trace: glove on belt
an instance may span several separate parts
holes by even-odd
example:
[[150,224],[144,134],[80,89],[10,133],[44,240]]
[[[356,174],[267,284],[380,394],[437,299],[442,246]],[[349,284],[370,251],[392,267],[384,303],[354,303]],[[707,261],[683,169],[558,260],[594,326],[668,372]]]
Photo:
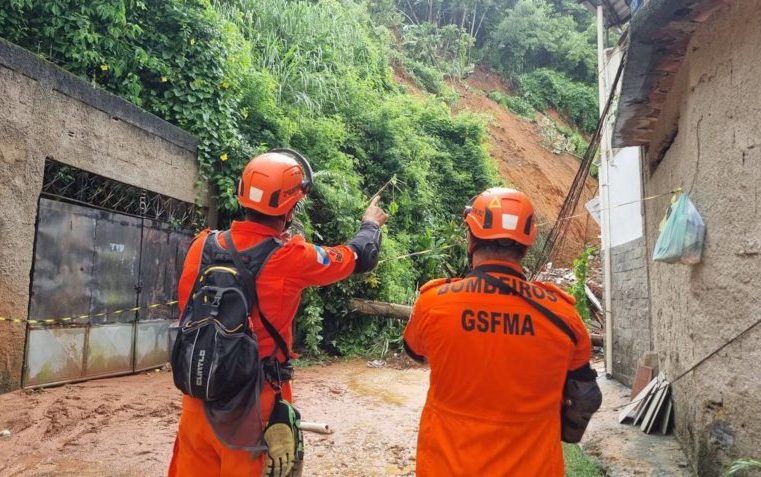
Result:
[[300,421],[300,413],[278,393],[275,399],[275,403],[267,426],[264,432],[264,440],[267,446],[267,456],[266,465],[262,477],[290,477],[294,471],[300,474],[301,464],[303,460],[303,434],[299,427]]

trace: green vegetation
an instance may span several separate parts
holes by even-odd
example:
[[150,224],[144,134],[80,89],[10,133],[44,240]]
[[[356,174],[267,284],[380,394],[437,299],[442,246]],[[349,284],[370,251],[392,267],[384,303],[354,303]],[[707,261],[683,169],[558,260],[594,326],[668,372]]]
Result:
[[575,130],[570,128],[561,126],[547,117],[541,116],[537,122],[539,133],[542,139],[542,145],[556,154],[567,153],[577,156],[577,158],[582,158],[588,147],[588,143],[584,137]]
[[761,460],[753,459],[738,459],[731,464],[724,475],[727,477],[743,475],[756,475],[761,473]]
[[601,467],[589,457],[584,454],[579,445],[573,444],[567,444],[563,443],[563,448],[565,467],[565,475],[568,477],[603,477],[605,474]]
[[573,260],[573,272],[576,282],[570,287],[568,291],[576,299],[576,308],[583,320],[588,323],[591,319],[585,288],[586,284],[589,262],[594,250],[592,247],[587,247],[580,256]]
[[[443,248],[441,243],[461,234],[458,224],[465,199],[501,181],[486,153],[484,124],[471,114],[454,115],[440,99],[412,97],[393,84],[391,72],[393,34],[373,20],[367,7],[351,0],[303,1],[271,0],[210,1],[206,0],[14,0],[0,4],[0,30],[5,38],[199,136],[199,161],[203,178],[209,181],[227,220],[237,215],[235,178],[252,155],[272,147],[291,146],[306,153],[317,172],[315,192],[297,216],[308,239],[323,243],[342,243],[354,233],[369,197],[393,177],[395,183],[385,194],[385,204],[393,213],[381,251],[383,262],[374,273],[305,294],[298,324],[298,340],[310,355],[327,350],[347,354],[379,352],[397,344],[401,324],[371,317],[347,319],[347,299],[354,296],[410,304],[419,285],[432,278],[461,271],[465,264],[463,247]],[[399,261],[393,258],[417,251],[422,247],[437,248],[436,252]]]
[[[460,273],[466,264],[459,217],[465,200],[483,189],[500,183],[495,167],[487,158],[483,120],[471,114],[453,114],[448,107],[456,96],[444,79],[467,76],[479,61],[501,72],[519,91],[520,97],[504,97],[499,101],[518,114],[530,116],[534,109],[555,108],[586,131],[596,116],[594,88],[595,57],[590,15],[573,0],[487,0],[410,2],[397,0],[328,0],[317,2],[302,0],[11,0],[0,3],[0,32],[7,39],[193,133],[200,139],[199,166],[227,221],[237,215],[235,180],[250,157],[271,147],[291,146],[306,153],[317,172],[315,193],[296,215],[307,239],[323,243],[341,243],[351,236],[370,195],[394,178],[384,197],[392,216],[381,251],[382,263],[374,273],[305,294],[298,324],[298,341],[310,355],[327,351],[345,354],[380,352],[397,345],[401,324],[372,317],[346,319],[348,297],[361,297],[410,304],[419,285],[430,278]],[[431,96],[424,98],[409,95],[394,83],[391,65],[401,65]],[[395,259],[425,249],[427,254]]]
[[571,80],[562,73],[548,69],[542,68],[520,77],[519,82],[523,97],[537,110],[544,111],[550,108],[554,108],[585,132],[592,133],[597,125],[598,115],[597,88]]
[[527,119],[534,120],[537,111],[532,104],[520,96],[507,95],[499,91],[494,90],[488,93],[488,97],[514,113]]
[[595,26],[592,15],[575,0],[431,0],[427,2],[410,2],[406,0],[394,0],[402,16],[384,17],[389,22],[399,22],[391,27],[401,31],[407,54],[416,60],[437,69],[445,76],[460,78],[472,71],[472,63],[481,63],[501,73],[516,89],[517,97],[499,101],[512,111],[530,118],[532,108],[541,112],[553,107],[582,131],[589,133],[595,129],[598,115],[596,76],[597,67]]

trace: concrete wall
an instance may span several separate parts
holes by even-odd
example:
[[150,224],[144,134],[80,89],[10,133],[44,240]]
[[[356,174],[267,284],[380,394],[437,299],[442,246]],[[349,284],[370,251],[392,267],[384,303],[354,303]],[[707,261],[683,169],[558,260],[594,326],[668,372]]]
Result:
[[[607,337],[611,343],[607,348],[607,372],[625,384],[631,386],[638,362],[644,353],[651,350],[650,315],[647,268],[648,263],[644,251],[642,193],[641,168],[641,155],[639,147],[613,149],[611,142],[614,118],[609,116],[604,129],[604,143],[601,149],[600,193],[602,205],[603,222],[609,229],[603,236],[604,253],[610,256],[610,267],[604,267],[604,273],[609,273],[610,277],[606,277],[606,304],[609,308]],[[617,47],[606,51],[607,61],[600,85],[607,100],[622,57],[621,47]]]
[[[651,144],[650,151],[666,151],[662,157],[647,157],[652,169],[645,172],[645,195],[659,194],[678,186],[686,188],[708,227],[703,263],[695,266],[650,263],[650,283],[654,349],[659,353],[660,365],[671,380],[761,318],[761,152],[761,96],[759,92],[761,64],[761,2],[732,1],[715,13],[693,36],[674,89],[670,92],[657,133],[661,143]],[[737,457],[761,457],[761,336],[761,325],[727,347],[674,385],[676,432],[700,475],[719,475],[723,465]],[[646,231],[649,257],[657,237],[659,224],[669,204],[668,196],[646,202]]]
[[611,300],[613,335],[612,350],[612,377],[631,387],[639,359],[647,352],[651,350],[652,342],[650,328],[650,299],[648,289],[648,258],[645,253],[646,248],[644,236],[613,248],[611,254],[612,267]]
[[[0,316],[26,318],[28,305],[38,199],[42,186],[44,162],[49,158],[119,181],[189,202],[197,200],[196,139],[185,132],[108,93],[94,89],[85,82],[19,48],[0,40],[0,205]],[[0,393],[20,386],[25,334],[24,325],[0,321]]]

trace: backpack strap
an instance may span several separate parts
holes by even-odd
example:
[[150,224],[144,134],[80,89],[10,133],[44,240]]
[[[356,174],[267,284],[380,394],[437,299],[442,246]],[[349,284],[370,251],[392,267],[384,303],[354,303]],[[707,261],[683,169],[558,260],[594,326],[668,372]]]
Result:
[[[258,303],[258,297],[256,291],[256,280],[261,270],[271,256],[282,244],[280,241],[274,238],[269,238],[252,248],[244,252],[244,256],[238,251],[233,242],[230,229],[221,234],[221,236],[228,248],[233,263],[238,270],[246,277],[245,281],[250,293],[253,298],[259,312],[260,318],[266,330],[272,337],[285,356],[285,362],[290,361],[290,356],[287,344],[282,336],[267,318]],[[244,258],[248,258],[248,264],[244,264]]]
[[[573,344],[576,345],[578,341],[576,336],[567,323],[556,314],[544,306],[532,299],[520,293],[512,287],[490,274],[480,266],[472,270],[470,276],[475,276],[484,280],[498,289],[505,292],[522,298],[547,318],[565,334],[569,337]],[[498,270],[499,273],[507,273],[521,278],[523,276],[511,270],[508,272],[502,270]],[[508,267],[499,267],[506,269]]]

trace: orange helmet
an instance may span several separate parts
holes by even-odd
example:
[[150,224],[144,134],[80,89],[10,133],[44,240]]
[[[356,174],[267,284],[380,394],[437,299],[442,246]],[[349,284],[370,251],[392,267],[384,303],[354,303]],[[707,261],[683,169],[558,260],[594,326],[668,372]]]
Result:
[[306,158],[296,151],[288,149],[274,149],[250,160],[245,168],[239,181],[237,194],[239,203],[241,207],[254,210],[266,215],[274,216],[285,215],[302,199],[310,192],[313,186],[312,169]]
[[473,198],[465,208],[464,217],[466,224],[475,237],[486,240],[511,239],[519,243],[530,247],[534,242],[536,234],[536,227],[534,221],[534,210],[529,198],[523,193],[513,189],[505,188],[491,188]]

